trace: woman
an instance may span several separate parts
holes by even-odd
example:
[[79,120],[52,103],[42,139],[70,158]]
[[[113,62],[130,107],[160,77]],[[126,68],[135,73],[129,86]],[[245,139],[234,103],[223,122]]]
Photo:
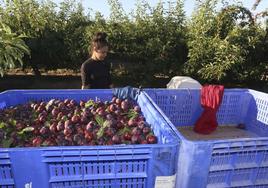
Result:
[[107,55],[109,46],[106,38],[107,34],[103,32],[99,32],[93,37],[89,51],[91,53],[91,57],[82,64],[81,69],[82,89],[99,89],[112,88],[112,86],[110,70],[111,67],[109,63],[105,61],[105,59]]

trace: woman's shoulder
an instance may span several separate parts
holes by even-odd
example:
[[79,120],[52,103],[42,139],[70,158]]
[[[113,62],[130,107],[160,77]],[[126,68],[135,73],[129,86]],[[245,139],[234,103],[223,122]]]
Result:
[[93,66],[97,66],[110,65],[111,63],[111,62],[106,60],[98,61],[95,60],[91,58],[88,59],[84,62],[83,62],[82,66],[85,67],[85,66],[88,67]]
[[94,63],[94,60],[90,58],[88,59],[82,63],[82,67],[86,67],[91,66],[92,63]]
[[87,60],[82,63],[84,64],[88,64],[92,62],[93,62],[95,61],[91,58],[88,58]]

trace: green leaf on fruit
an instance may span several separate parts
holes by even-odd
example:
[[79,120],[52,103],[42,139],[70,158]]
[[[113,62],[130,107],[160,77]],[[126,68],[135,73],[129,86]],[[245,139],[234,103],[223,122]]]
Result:
[[85,108],[88,108],[95,105],[95,102],[92,100],[88,100],[85,104]]
[[96,114],[95,119],[98,125],[101,125],[99,126],[103,127],[105,121],[104,118],[100,117],[102,116],[97,115]]
[[16,120],[12,119],[9,120],[9,121],[11,125],[16,126],[17,122]]
[[45,146],[43,147],[49,146],[48,141],[47,143],[46,141],[42,143],[41,146]]
[[67,119],[68,121],[68,117],[64,115],[62,118],[62,120],[66,121]]
[[34,128],[32,127],[27,127],[25,128],[19,132],[17,133],[20,135],[25,133],[26,132],[30,132],[34,131]]
[[104,128],[102,127],[98,130],[97,135],[97,137],[98,139],[102,137],[104,133]]
[[122,128],[124,129],[119,130],[118,134],[121,135],[122,135],[127,132],[130,132],[130,129],[127,127]]
[[12,139],[7,139],[9,140],[3,140],[2,142],[2,146],[5,148],[9,148],[10,147],[12,143]]
[[50,121],[45,121],[44,125],[45,127],[49,127],[50,125]]
[[134,119],[140,114],[133,109],[130,109],[128,113],[127,112],[127,117],[130,119]]
[[112,122],[111,120],[105,120],[103,124],[103,127],[106,127],[111,126]]
[[107,120],[105,120],[99,116],[98,117],[98,118],[101,124],[100,123],[101,127],[97,133],[97,137],[98,139],[102,137],[104,133],[105,128],[109,126],[108,125],[111,123]]
[[32,119],[36,119],[38,116],[37,112],[33,112]]
[[52,114],[48,114],[47,117],[47,119],[52,119],[52,117],[53,119]]
[[3,122],[1,122],[0,125],[0,129],[1,129],[7,126],[7,124]]

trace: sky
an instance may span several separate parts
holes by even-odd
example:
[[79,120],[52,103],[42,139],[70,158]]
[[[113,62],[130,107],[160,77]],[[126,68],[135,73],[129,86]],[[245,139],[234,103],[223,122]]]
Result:
[[[106,18],[108,18],[110,13],[108,2],[108,0],[80,0],[82,3],[87,13],[90,7],[94,12],[99,11]],[[128,13],[132,11],[131,10],[135,9],[135,4],[136,0],[119,0],[119,1],[122,5],[124,10]],[[184,7],[186,15],[187,16],[189,17],[192,13],[194,9],[196,0],[184,0]],[[258,7],[256,11],[253,11],[253,13],[263,11],[268,8],[268,0],[262,0]],[[255,1],[256,0],[240,0],[240,2],[242,2],[244,6],[251,10]],[[160,0],[146,0],[151,6],[155,6],[159,1]],[[64,0],[52,0],[57,3],[58,3]],[[165,4],[168,0],[162,0]],[[170,0],[168,1],[176,2],[176,0]]]

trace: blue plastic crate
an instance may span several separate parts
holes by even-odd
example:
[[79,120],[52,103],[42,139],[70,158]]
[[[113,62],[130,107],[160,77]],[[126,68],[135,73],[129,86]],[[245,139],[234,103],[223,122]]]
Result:
[[13,174],[12,174],[10,158],[8,152],[0,150],[0,187],[3,188],[13,188],[15,187],[14,183]]
[[173,128],[181,140],[181,142],[178,160],[177,187],[188,188],[192,188],[239,187],[268,187],[268,94],[252,90],[244,89],[225,89],[222,103],[217,114],[217,118],[219,125],[226,125],[235,126],[239,124],[245,124],[245,129],[256,136],[249,138],[223,139],[205,140],[191,140],[186,138],[182,133],[177,130],[177,127],[186,126],[193,126],[196,121],[200,116],[202,112],[202,108],[200,104],[200,90],[196,89],[179,89],[175,90],[167,89],[145,89],[146,93],[148,97],[154,104],[158,111],[169,121],[173,124]]
[[[137,100],[137,101],[147,122],[151,125],[154,132],[158,139],[158,144],[130,145],[98,146],[78,146],[29,148],[1,148],[0,153],[0,188],[9,188],[13,187],[20,188],[28,187],[49,188],[116,188],[120,187],[125,188],[149,188],[154,187],[156,176],[170,176],[176,174],[177,170],[177,156],[180,142],[174,131],[168,123],[150,102],[142,91]],[[90,99],[111,100],[112,96],[112,90],[10,90],[0,94],[0,108],[3,108],[24,103],[31,100],[36,100],[65,99],[86,100]]]

